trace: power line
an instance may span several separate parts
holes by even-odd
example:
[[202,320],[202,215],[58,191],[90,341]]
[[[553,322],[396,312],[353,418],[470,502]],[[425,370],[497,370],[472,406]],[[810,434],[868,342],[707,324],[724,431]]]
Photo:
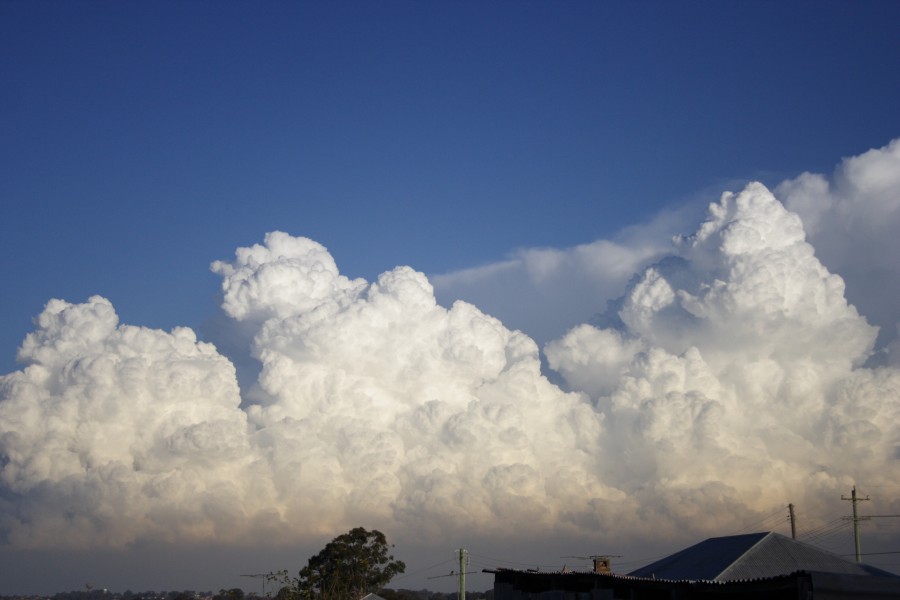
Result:
[[819,539],[831,536],[838,531],[847,529],[849,525],[844,519],[839,517],[823,524],[813,529],[803,533],[800,537],[801,541],[807,541],[811,543]]
[[[552,569],[557,565],[538,564],[531,562],[520,562],[480,555],[469,552],[469,557],[472,558],[472,557],[492,562],[491,566],[495,567],[499,565],[511,565],[517,568],[519,567],[524,568],[536,568],[534,567]],[[483,564],[481,561],[475,561]]]
[[787,519],[784,515],[784,507],[780,507],[778,511],[746,525],[746,526],[730,533],[727,535],[735,535],[752,530],[758,529],[763,526],[763,524],[769,523],[778,524],[783,522]]
[[416,571],[397,576],[392,579],[395,580],[399,580],[414,576],[420,574],[424,572],[455,561],[452,559],[448,559],[427,567],[425,567]]

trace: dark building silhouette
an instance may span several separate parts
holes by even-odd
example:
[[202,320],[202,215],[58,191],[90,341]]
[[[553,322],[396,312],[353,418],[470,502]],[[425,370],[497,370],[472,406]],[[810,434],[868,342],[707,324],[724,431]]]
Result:
[[849,561],[833,554],[775,533],[756,533],[709,539],[625,575],[608,572],[540,572],[505,569],[494,570],[494,600],[747,600],[759,598],[774,600],[900,599],[900,577],[874,567]]

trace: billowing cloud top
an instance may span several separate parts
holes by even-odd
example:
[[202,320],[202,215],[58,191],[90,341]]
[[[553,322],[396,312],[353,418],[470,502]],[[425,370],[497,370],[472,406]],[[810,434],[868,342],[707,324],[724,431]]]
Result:
[[736,514],[801,498],[807,507],[818,507],[860,479],[871,485],[889,484],[897,475],[899,376],[895,369],[858,369],[871,352],[876,332],[843,298],[843,280],[827,272],[806,242],[800,219],[785,209],[763,185],[751,183],[741,194],[727,194],[709,208],[709,216],[694,235],[676,239],[677,252],[636,277],[608,320],[619,326],[605,329],[582,324],[545,349],[551,367],[563,374],[570,387],[589,392],[606,418],[607,434],[602,442],[607,450],[624,449],[623,461],[605,480],[647,507],[687,519],[702,509],[707,528],[710,522],[727,531]]
[[359,293],[365,282],[361,280],[351,281],[340,274],[332,257],[322,245],[306,238],[296,238],[282,232],[273,232],[266,235],[265,245],[257,244],[249,248],[238,248],[234,263],[215,261],[211,270],[223,276],[224,299],[222,308],[230,316],[238,320],[253,318],[282,317],[313,311],[320,306],[349,301]]
[[897,327],[900,320],[900,260],[900,184],[900,138],[885,146],[844,160],[830,179],[818,174],[805,173],[778,186],[776,192],[788,208],[800,215],[817,255],[829,269],[840,274],[848,284],[848,299],[859,308],[868,319],[881,327],[879,335],[880,345],[894,344],[893,364],[900,364],[900,340],[897,336]]
[[383,528],[399,539],[441,539],[462,520],[485,536],[576,535],[601,531],[609,538],[671,538],[731,531],[738,520],[793,501],[815,509],[861,480],[873,486],[898,478],[900,376],[895,368],[864,368],[877,333],[845,299],[843,280],[823,267],[805,237],[803,223],[759,183],[714,202],[695,234],[677,238],[670,254],[638,272],[602,321],[608,326],[579,325],[544,349],[549,363],[565,380],[564,390],[544,377],[535,341],[463,301],[443,308],[424,274],[400,266],[371,282],[343,277],[324,246],[279,232],[211,268],[223,277],[223,311],[253,331],[252,353],[262,366],[253,400],[242,398],[231,362],[186,328],[165,332],[119,324],[111,304],[98,296],[77,304],[50,301],[19,352],[24,368],[0,379],[0,533],[6,543],[24,547],[58,544],[117,546],[140,540],[290,541],[362,524]]

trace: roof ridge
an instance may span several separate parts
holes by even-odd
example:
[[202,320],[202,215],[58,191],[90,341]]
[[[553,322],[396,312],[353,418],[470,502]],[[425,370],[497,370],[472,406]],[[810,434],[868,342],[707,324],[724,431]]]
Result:
[[[750,534],[741,534],[729,537],[735,537],[755,535],[761,535],[754,543],[741,553],[730,563],[725,568],[721,569],[714,579],[715,580],[719,581],[719,577],[721,577],[726,573],[734,566],[738,563],[754,549],[764,541],[772,536],[775,532],[770,531],[766,532],[758,532]],[[728,580],[724,578],[720,581]]]

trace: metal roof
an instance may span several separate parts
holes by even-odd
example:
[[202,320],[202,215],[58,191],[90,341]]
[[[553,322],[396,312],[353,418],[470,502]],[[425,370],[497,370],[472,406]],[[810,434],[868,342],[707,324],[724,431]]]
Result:
[[733,581],[774,577],[802,570],[854,575],[874,575],[896,577],[892,574],[870,566],[853,562],[812,546],[791,539],[773,532],[758,533],[715,538],[711,538],[632,572],[630,576],[679,580]]

